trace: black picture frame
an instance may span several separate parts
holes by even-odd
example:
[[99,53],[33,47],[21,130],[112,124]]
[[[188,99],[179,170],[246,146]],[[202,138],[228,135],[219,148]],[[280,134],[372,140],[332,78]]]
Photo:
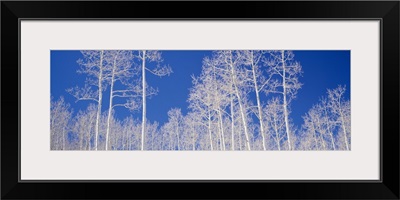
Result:
[[[124,198],[145,199],[203,199],[207,198],[248,199],[260,198],[265,199],[399,199],[399,61],[399,13],[400,3],[396,1],[354,1],[350,2],[340,1],[256,1],[252,2],[226,1],[213,2],[209,1],[198,2],[180,1],[169,2],[165,1],[119,1],[113,2],[101,1],[71,2],[31,1],[1,1],[1,95],[1,199],[120,199]],[[27,181],[21,182],[19,175],[19,134],[21,130],[20,120],[21,106],[19,55],[20,50],[19,31],[20,19],[180,19],[184,20],[243,19],[312,19],[316,20],[325,19],[345,20],[352,19],[379,19],[381,23],[381,65],[380,84],[381,166],[381,181],[222,181],[100,181],[57,181],[47,182]],[[17,81],[16,74],[18,73],[18,84],[11,84]]]

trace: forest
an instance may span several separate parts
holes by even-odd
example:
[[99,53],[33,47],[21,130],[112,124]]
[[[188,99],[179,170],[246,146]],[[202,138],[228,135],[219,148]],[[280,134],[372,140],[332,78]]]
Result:
[[[66,94],[74,97],[75,103],[83,101],[88,102],[88,106],[83,109],[75,110],[73,105],[62,96],[55,98],[51,96],[50,121],[50,150],[82,150],[93,151],[116,150],[173,151],[286,151],[294,150],[303,151],[325,151],[338,150],[347,151],[351,150],[351,117],[350,100],[345,94],[349,92],[346,86],[340,83],[334,88],[326,88],[326,93],[320,97],[308,111],[302,115],[303,124],[294,124],[292,118],[292,103],[297,100],[297,95],[303,86],[300,78],[304,75],[301,63],[296,60],[294,52],[286,50],[213,50],[211,55],[203,58],[201,73],[190,77],[192,84],[188,91],[186,113],[182,108],[173,107],[166,113],[158,113],[169,117],[163,124],[148,119],[147,112],[148,107],[155,106],[149,103],[149,98],[157,98],[158,88],[153,87],[149,77],[163,77],[157,80],[161,82],[173,73],[174,67],[165,62],[161,51],[149,50],[83,50],[77,62],[79,67],[75,73],[86,78],[84,84],[64,88]],[[122,119],[118,118],[117,107],[123,108],[133,114]]]

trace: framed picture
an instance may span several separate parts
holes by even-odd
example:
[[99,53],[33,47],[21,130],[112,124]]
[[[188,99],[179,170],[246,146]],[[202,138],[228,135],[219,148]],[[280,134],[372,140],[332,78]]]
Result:
[[[3,112],[1,142],[1,198],[8,199],[157,198],[214,198],[333,199],[346,198],[399,199],[399,1],[336,2],[327,1],[287,2],[260,1],[256,2],[138,2],[134,1],[114,2],[19,2],[3,1],[1,5],[2,15],[2,36]],[[18,88],[10,87],[14,80],[8,75],[18,73]],[[174,192],[147,192],[167,188]],[[18,117],[18,131],[11,125]],[[18,112],[12,111],[10,105],[18,106]],[[226,192],[219,188],[231,188]]]

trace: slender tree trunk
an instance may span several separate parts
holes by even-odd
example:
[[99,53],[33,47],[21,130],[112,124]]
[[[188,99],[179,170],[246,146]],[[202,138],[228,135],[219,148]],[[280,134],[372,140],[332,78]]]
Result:
[[320,137],[322,145],[323,150],[326,150],[326,146],[323,136],[323,134],[321,134]]
[[[329,119],[330,118],[326,117],[327,128],[330,135],[330,137],[332,145],[333,150],[336,150],[334,141],[333,134],[331,131],[331,129]],[[325,115],[329,116],[328,115],[328,113],[326,109],[326,106],[324,106]]]
[[152,130],[151,135],[151,150],[155,150],[153,149],[154,145],[154,134]]
[[82,133],[79,133],[79,144],[80,142],[79,146],[79,150],[82,150],[83,146],[84,134],[84,132],[80,132]]
[[314,123],[315,122],[311,119],[312,126],[314,135],[314,139],[315,145],[317,150],[319,150],[317,139],[316,131]]
[[65,128],[63,128],[62,135],[63,136],[62,143],[62,150],[65,150]]
[[242,102],[237,86],[236,87],[235,85],[236,95],[238,99],[239,107],[242,121],[245,135],[246,139],[246,143],[248,150],[251,150],[249,138],[248,134],[247,125],[245,114],[245,113],[241,100]]
[[53,112],[51,115],[51,129],[50,127],[51,131],[51,150],[57,150],[57,146],[59,146],[55,143],[59,143],[57,141],[57,138],[55,134],[55,117],[53,116]]
[[129,150],[129,131],[126,131],[126,137],[125,135],[126,139],[126,150]]
[[129,144],[128,142],[129,148],[128,146],[129,150],[132,150],[132,141],[131,140],[132,136],[128,131],[128,138]]
[[127,136],[127,132],[123,131],[122,134],[123,135],[122,138],[123,136],[122,143],[122,150],[126,150],[128,144],[126,143],[128,143],[127,140],[128,139]]
[[235,68],[232,62],[232,53],[230,58],[231,64],[230,62],[231,70],[231,74],[235,91],[236,95],[236,96],[238,100],[240,111],[242,121],[244,129],[246,140],[246,142],[248,150],[251,150],[250,144],[247,127],[247,123],[246,121],[244,108],[243,108],[241,96],[240,96],[236,81],[236,75]]
[[161,148],[159,149],[164,150],[164,133],[161,133]]
[[216,149],[217,151],[219,146],[219,150],[223,150],[222,144],[221,129],[219,121],[219,120],[218,118],[217,126],[218,130],[217,133],[218,137],[217,144],[217,149]]
[[180,150],[180,145],[179,130],[179,123],[177,123],[176,127],[177,141],[178,150]]
[[[219,132],[220,144],[220,148],[221,150],[225,150],[224,133],[222,120],[222,116],[220,110],[220,108],[216,109],[216,111],[219,115],[219,121],[220,125]],[[213,65],[213,81],[216,82],[216,78],[215,65]],[[215,96],[219,96],[215,93],[217,93],[217,85],[218,84],[214,83],[214,90]],[[219,106],[220,102],[219,101],[217,106]]]
[[279,151],[281,150],[280,143],[280,138],[279,134],[278,129],[276,118],[277,117],[275,114],[274,119],[274,128],[276,139],[277,146]]
[[334,140],[333,135],[331,131],[328,132],[330,132],[330,136],[333,150],[336,150]]
[[[265,138],[264,133],[263,118],[262,111],[259,94],[259,90],[256,77],[255,67],[253,63],[252,64],[253,81],[256,95],[256,96],[258,111],[258,115],[260,127],[260,134],[262,137],[262,141],[264,152],[266,149]],[[252,56],[253,58],[253,55]]]
[[87,149],[90,150],[91,148],[90,142],[91,136],[90,136],[92,129],[93,125],[92,127],[93,123],[93,117],[91,117],[90,120],[89,131],[87,135],[87,144],[88,142],[87,147],[88,145]]
[[239,140],[239,149],[241,152],[242,148],[242,139],[240,138],[242,138],[240,130],[238,134]]
[[112,144],[110,145],[112,150],[118,150],[119,144],[119,138],[117,137],[121,137],[116,133],[114,133],[114,137],[115,139],[114,144]]
[[208,129],[209,133],[210,143],[211,150],[213,150],[213,143],[212,139],[211,124],[211,114],[209,109],[208,114]]
[[340,115],[342,123],[341,122],[343,131],[346,147],[346,149],[349,150],[349,146],[347,137],[347,133],[346,128],[344,123],[345,123],[342,111],[340,109]]
[[[322,149],[325,150],[326,150],[326,147],[323,135],[323,131],[320,131],[320,138],[322,146]],[[317,126],[320,127],[321,127],[321,123],[319,117],[317,119]],[[321,128],[320,128],[321,130],[323,129]]]
[[168,145],[168,149],[171,150],[172,149],[171,144],[172,146],[172,140],[171,135],[172,134],[168,133],[169,138]]
[[164,133],[161,133],[162,140],[161,141],[161,150],[164,150]]
[[220,110],[218,110],[220,124],[221,130],[222,144],[223,150],[226,150],[226,148],[224,136],[224,130],[223,126],[222,115]]
[[141,145],[141,149],[143,152],[144,148],[144,142],[146,123],[146,75],[146,69],[145,65],[146,57],[146,52],[147,51],[143,50],[142,57],[142,130]]
[[110,129],[110,121],[112,112],[113,100],[113,91],[115,75],[116,66],[116,62],[117,56],[115,56],[113,64],[112,77],[111,79],[109,103],[109,107],[107,121],[106,139],[106,150],[108,150],[109,137]]
[[101,50],[100,57],[99,73],[98,90],[99,94],[98,95],[98,105],[96,121],[95,139],[95,149],[97,152],[98,148],[98,140],[100,121],[101,110],[102,100],[102,90],[103,68],[103,56],[104,52],[105,51]]
[[90,137],[91,127],[90,125],[88,132],[87,133],[87,137],[85,147],[86,145],[86,150],[90,150]]
[[192,150],[195,151],[195,131],[193,125],[192,126]]
[[121,131],[120,135],[121,133],[121,147],[122,145],[121,150],[125,150],[126,141],[125,138],[125,132],[123,131]]
[[283,70],[282,76],[283,75],[283,96],[283,100],[284,114],[285,122],[287,137],[288,146],[288,150],[292,150],[291,146],[290,135],[289,123],[288,114],[288,107],[287,97],[286,74],[286,67],[284,59],[284,51],[281,51],[281,58]]
[[233,96],[234,95],[230,94],[230,104],[231,120],[231,135],[232,139],[231,137],[232,142],[231,147],[232,145],[232,151],[236,150],[235,149],[235,145],[234,134],[235,131],[234,130],[234,116],[233,101]]

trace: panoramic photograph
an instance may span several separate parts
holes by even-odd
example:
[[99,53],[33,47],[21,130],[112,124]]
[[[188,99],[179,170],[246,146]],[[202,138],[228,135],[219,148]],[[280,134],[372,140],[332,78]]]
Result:
[[57,151],[245,151],[351,151],[350,50],[249,50],[51,50],[50,71],[50,150]]

